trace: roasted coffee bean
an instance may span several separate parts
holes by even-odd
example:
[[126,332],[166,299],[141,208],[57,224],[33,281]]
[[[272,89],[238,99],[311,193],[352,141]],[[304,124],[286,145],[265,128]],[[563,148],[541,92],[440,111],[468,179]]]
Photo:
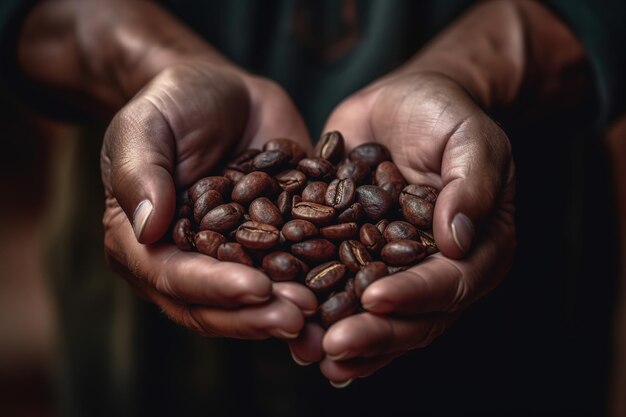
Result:
[[353,292],[354,294],[355,288],[355,280],[353,277],[346,279],[346,283],[344,287],[344,291],[349,292]]
[[334,208],[338,211],[346,210],[354,201],[356,196],[356,184],[350,179],[334,179],[329,185],[325,195],[325,204]]
[[196,182],[189,190],[189,196],[194,203],[202,194],[209,190],[213,190],[219,193],[224,197],[228,196],[232,188],[232,183],[228,178],[221,176],[209,176],[211,177],[206,177]]
[[187,218],[188,219],[193,219],[193,208],[188,204],[183,204],[178,206],[177,211],[176,218],[179,219]]
[[357,199],[362,206],[365,213],[368,218],[376,221],[381,219],[389,210],[393,202],[391,195],[380,187],[369,185],[362,185],[356,189]]
[[402,266],[415,264],[426,256],[426,250],[423,245],[419,242],[411,240],[396,240],[385,245],[381,251],[381,258],[387,263],[394,266]]
[[340,222],[360,222],[363,218],[365,214],[362,207],[360,203],[356,202],[351,205],[346,209],[338,215],[337,220]]
[[174,227],[172,236],[175,243],[178,248],[184,251],[189,251],[193,250],[194,246],[194,236],[195,234],[191,220],[187,218],[182,218],[177,221]]
[[306,175],[302,172],[298,170],[294,169],[290,169],[282,172],[276,175],[275,177],[281,189],[292,193],[296,193],[300,191],[305,185],[307,180]]
[[355,240],[349,240],[342,242],[339,248],[339,256],[341,260],[351,272],[356,272],[371,261],[371,256],[364,245],[360,242]]
[[292,211],[292,215],[294,218],[306,220],[310,221],[315,224],[322,224],[327,223],[333,219],[335,215],[335,212],[334,208],[311,202],[304,202],[304,201],[294,205]]
[[239,181],[233,188],[231,196],[233,201],[246,205],[253,201],[256,198],[262,196],[267,196],[267,194],[271,193],[272,187],[272,179],[266,172],[256,171],[248,174]]
[[217,259],[221,261],[228,262],[233,262],[243,264],[249,266],[253,266],[253,262],[251,258],[244,249],[241,244],[233,242],[228,242],[219,246],[217,252]]
[[324,237],[328,239],[337,240],[345,240],[354,237],[357,232],[358,228],[357,224],[354,222],[350,222],[348,223],[341,223],[328,226],[324,227],[320,229],[320,234]]
[[275,227],[269,224],[261,223],[254,221],[250,221],[244,223],[238,227],[236,234],[236,240],[244,247],[252,249],[268,249],[276,246],[279,242],[279,230]]
[[305,285],[313,291],[319,293],[328,291],[335,287],[343,278],[346,272],[346,267],[338,261],[332,261],[320,265],[310,270],[305,279]]
[[210,230],[222,233],[226,233],[234,229],[239,223],[243,216],[244,209],[239,203],[229,203],[220,205],[209,211],[203,218],[200,224],[200,230]]
[[432,225],[434,206],[433,204],[421,198],[406,194],[400,204],[403,216],[407,221],[421,229],[430,229]]
[[298,169],[305,173],[309,179],[329,179],[333,177],[335,173],[335,168],[333,164],[329,161],[322,158],[315,157],[313,158],[305,158],[301,160],[298,164]]
[[279,228],[284,222],[283,217],[279,209],[266,197],[259,197],[251,202],[248,211],[251,220],[272,225]]
[[370,142],[357,146],[350,152],[349,157],[351,161],[362,161],[367,163],[371,169],[375,169],[381,162],[392,160],[388,150],[385,146],[378,143]]
[[399,198],[400,204],[402,204],[404,198],[412,196],[422,199],[434,205],[438,197],[438,192],[435,188],[427,186],[419,185],[412,184],[405,187],[402,191]]
[[288,191],[284,191],[279,194],[277,199],[277,203],[276,205],[282,216],[286,216],[290,215],[292,208],[292,195]]
[[335,294],[322,304],[319,306],[319,315],[321,323],[324,328],[327,328],[338,321],[351,315],[358,311],[358,301],[355,294],[352,292],[343,291]]
[[377,229],[383,234],[386,228],[390,223],[391,222],[387,219],[381,219],[376,225]]
[[279,251],[268,254],[262,259],[262,268],[271,279],[275,281],[289,281],[294,280],[301,276],[304,270],[308,269],[304,263],[288,252]]
[[306,186],[302,192],[301,196],[303,202],[312,202],[324,205],[325,201],[325,196],[328,186],[326,183],[319,181],[315,181],[310,183]]
[[182,205],[187,205],[192,206],[193,202],[189,196],[189,191],[187,190],[182,190],[177,193],[176,202],[177,206]]
[[407,266],[390,266],[388,267],[389,273],[389,275],[391,275],[408,270],[410,268]]
[[337,163],[342,157],[344,153],[344,139],[341,133],[337,131],[331,131],[322,135],[316,145],[315,150],[315,156],[331,161],[333,163]]
[[422,230],[418,230],[419,236],[419,240],[426,249],[427,255],[430,255],[439,252],[439,250],[435,242],[434,238],[432,234]]
[[419,240],[419,235],[418,230],[411,224],[407,222],[403,221],[395,221],[390,223],[385,229],[383,235],[386,242],[390,242],[396,240]]
[[312,223],[308,221],[304,220],[296,219],[297,220],[292,220],[286,223],[281,230],[281,234],[286,238],[284,239],[294,242],[300,242],[304,240],[310,239],[318,234],[318,230],[316,226]]
[[379,252],[382,248],[386,242],[383,237],[383,235],[375,225],[369,223],[365,223],[361,228],[359,234],[359,238],[361,242],[370,252],[375,254]]
[[371,171],[369,166],[366,162],[358,160],[354,161],[349,159],[345,159],[337,168],[336,178],[341,179],[351,179],[356,185],[360,185],[366,182],[371,175]]
[[268,141],[263,147],[263,151],[279,150],[289,155],[290,158],[288,162],[294,166],[302,159],[306,156],[305,152],[299,144],[289,139],[285,138],[278,138]]
[[356,294],[359,299],[365,290],[370,284],[379,279],[385,276],[390,275],[386,264],[380,261],[376,261],[368,264],[358,271],[355,277],[354,289]]
[[249,173],[253,171],[252,161],[261,151],[257,149],[249,149],[243,151],[236,156],[227,164],[227,168],[235,169],[245,173],[245,174]]
[[376,169],[374,177],[374,184],[380,187],[386,191],[392,196],[394,203],[398,203],[400,194],[407,184],[406,181],[395,164],[390,161],[381,162]]
[[291,156],[280,150],[269,150],[259,153],[252,161],[252,166],[255,171],[275,172],[282,168],[286,166]]
[[227,240],[222,234],[209,230],[205,230],[198,232],[195,236],[195,245],[198,251],[199,252],[212,257],[217,257],[217,251],[220,245],[227,242]]
[[229,179],[233,184],[235,184],[241,180],[245,175],[243,172],[235,169],[229,168],[225,168],[223,171],[223,175],[224,177]]
[[193,209],[193,217],[197,225],[201,222],[203,217],[211,210],[223,203],[222,195],[218,191],[212,190],[208,190],[197,199],[194,204]]
[[321,262],[328,261],[336,257],[337,253],[337,249],[335,245],[326,239],[313,239],[293,244],[291,246],[291,253],[309,262]]

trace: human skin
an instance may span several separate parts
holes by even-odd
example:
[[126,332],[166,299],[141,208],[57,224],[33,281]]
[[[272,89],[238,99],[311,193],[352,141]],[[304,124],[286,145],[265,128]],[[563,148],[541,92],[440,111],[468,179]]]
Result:
[[[510,143],[506,135],[487,113],[496,111],[512,120],[534,119],[576,106],[588,92],[589,77],[583,48],[561,21],[536,1],[502,1],[483,2],[472,8],[402,67],[348,98],[336,108],[329,118],[325,130],[338,130],[344,133],[348,149],[369,141],[384,143],[390,150],[394,161],[408,182],[430,185],[440,190],[434,213],[434,236],[441,252],[408,270],[376,281],[367,288],[361,299],[365,312],[341,320],[325,331],[315,324],[307,324],[302,337],[290,342],[292,354],[301,365],[319,361],[322,373],[337,387],[347,386],[353,379],[368,376],[406,352],[428,345],[448,328],[462,311],[497,286],[509,270],[515,246],[514,199],[515,174]],[[528,95],[524,102],[519,98],[522,91]]]

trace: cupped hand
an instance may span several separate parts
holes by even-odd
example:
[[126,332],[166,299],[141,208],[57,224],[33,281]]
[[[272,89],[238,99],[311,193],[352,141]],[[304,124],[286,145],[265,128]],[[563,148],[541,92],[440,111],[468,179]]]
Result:
[[433,227],[434,237],[441,252],[406,271],[380,279],[369,286],[361,297],[364,312],[344,319],[334,324],[325,332],[314,324],[308,324],[307,337],[290,342],[292,354],[302,362],[320,361],[321,372],[335,385],[342,386],[353,379],[368,376],[405,352],[428,345],[450,325],[460,312],[495,287],[509,270],[515,245],[514,204],[514,166],[509,142],[504,132],[481,109],[461,86],[448,77],[432,72],[411,72],[392,75],[379,81],[340,104],[329,118],[325,130],[340,130],[344,135],[348,150],[364,142],[379,142],[388,147],[393,160],[409,183],[428,185],[441,190],[434,209]]
[[105,247],[108,259],[115,270],[125,277],[138,294],[156,304],[174,321],[205,335],[255,339],[271,337],[294,338],[304,326],[304,314],[315,312],[316,298],[303,286],[292,283],[273,284],[264,273],[246,266],[220,261],[201,254],[181,251],[172,244],[161,241],[174,217],[177,189],[185,189],[198,179],[207,175],[234,152],[251,147],[261,148],[265,141],[278,137],[288,137],[298,142],[307,151],[310,147],[310,141],[301,117],[283,90],[273,82],[235,70],[228,66],[218,66],[196,59],[168,67],[162,71],[116,114],[106,131],[101,157],[102,173],[106,196],[106,206],[104,215]]

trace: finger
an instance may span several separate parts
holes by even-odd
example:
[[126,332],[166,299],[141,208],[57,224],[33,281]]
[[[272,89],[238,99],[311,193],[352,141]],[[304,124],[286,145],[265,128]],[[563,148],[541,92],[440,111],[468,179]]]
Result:
[[358,358],[345,361],[336,361],[326,358],[320,363],[320,369],[323,375],[328,378],[331,385],[336,388],[344,388],[350,385],[354,379],[367,377],[371,375],[388,364],[402,354],[400,353],[393,353],[395,354],[383,355],[371,358]]
[[333,111],[324,126],[322,133],[332,131],[340,131],[345,139],[346,152],[349,152],[352,148],[364,143],[376,141],[370,128],[370,124],[366,120],[366,115],[369,115],[371,104],[369,101],[363,100],[356,98],[351,98],[339,104]]
[[136,241],[130,224],[118,207],[117,209],[108,209],[104,223],[108,225],[105,236],[105,249],[112,264],[119,273],[130,275],[129,279],[142,282],[159,292],[179,302],[227,307],[265,302],[269,299],[272,293],[272,284],[268,277],[258,270],[242,265],[226,262],[220,262],[208,256],[197,253],[181,251],[173,245],[165,244],[142,245]]
[[242,339],[265,339],[271,337],[286,339],[296,338],[304,325],[304,319],[298,307],[286,300],[278,298],[273,298],[264,304],[236,309],[224,309],[199,306],[192,306],[178,303],[166,296],[154,290],[148,290],[150,299],[161,308],[168,317],[178,324],[191,329],[205,336],[237,338]]
[[324,358],[325,354],[322,348],[322,340],[324,333],[324,331],[318,323],[307,322],[304,327],[298,338],[288,341],[290,351],[293,358],[296,363],[302,366],[306,366],[312,363],[321,361]]
[[511,168],[511,153],[510,144],[506,136],[498,126],[486,116],[481,113],[471,116],[463,121],[452,134],[446,145],[443,157],[441,171],[443,186],[435,205],[433,229],[437,245],[443,254],[449,257],[458,258],[466,256],[474,245],[478,230],[484,219],[492,213],[501,196],[501,191],[508,182],[512,181]]
[[304,316],[307,317],[313,316],[316,312],[317,306],[317,300],[314,294],[309,289],[302,285],[294,282],[278,282],[273,284],[273,291],[276,296],[284,297],[286,299],[290,301],[301,309]]
[[323,348],[330,360],[345,360],[358,357],[371,357],[423,347],[428,345],[445,330],[449,322],[450,318],[446,316],[426,316],[418,318],[405,319],[367,313],[363,313],[346,318],[336,323],[327,330],[323,340]]

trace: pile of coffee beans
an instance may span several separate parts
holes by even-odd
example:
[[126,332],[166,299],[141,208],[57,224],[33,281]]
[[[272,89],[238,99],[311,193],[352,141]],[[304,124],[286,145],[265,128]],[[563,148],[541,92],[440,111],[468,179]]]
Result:
[[334,131],[323,135],[316,146],[314,157],[308,157],[297,143],[283,138],[271,140],[260,150],[251,149],[244,151],[227,164],[221,176],[211,176],[201,179],[179,197],[177,221],[173,229],[173,240],[180,249],[188,251],[194,250],[223,261],[234,262],[262,269],[274,281],[300,280],[320,298],[319,319],[325,327],[360,310],[359,300],[366,287],[379,278],[404,270],[437,251],[431,230],[434,205],[437,197],[437,189],[422,185],[409,185],[391,159],[388,149],[379,143],[366,143],[354,148],[344,159],[344,140],[341,133]]

